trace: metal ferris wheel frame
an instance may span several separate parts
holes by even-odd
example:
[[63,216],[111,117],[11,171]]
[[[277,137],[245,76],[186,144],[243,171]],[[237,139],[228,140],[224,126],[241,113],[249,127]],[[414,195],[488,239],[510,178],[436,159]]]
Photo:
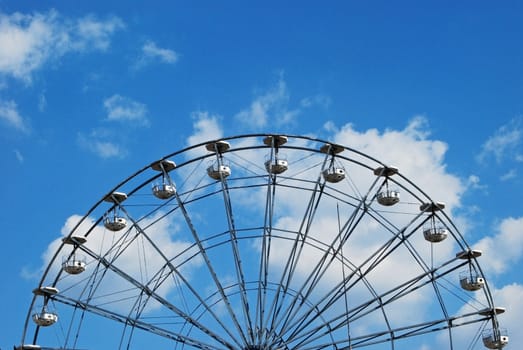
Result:
[[[505,310],[496,306],[479,262],[480,251],[472,250],[446,212],[444,203],[433,200],[398,169],[350,147],[306,136],[269,134],[248,134],[207,141],[172,153],[142,168],[118,184],[71,227],[46,267],[29,309],[19,349],[73,349],[99,346],[89,338],[106,331],[96,323],[107,323],[107,334],[120,333],[108,346],[129,349],[147,344],[174,348],[203,349],[353,349],[361,347],[391,349],[421,341],[436,334],[452,349],[462,347],[459,330],[466,329],[470,349],[481,339],[486,348],[499,349],[509,342],[496,317]],[[59,324],[61,330],[50,337],[47,330]],[[421,312],[408,311],[410,304]]]

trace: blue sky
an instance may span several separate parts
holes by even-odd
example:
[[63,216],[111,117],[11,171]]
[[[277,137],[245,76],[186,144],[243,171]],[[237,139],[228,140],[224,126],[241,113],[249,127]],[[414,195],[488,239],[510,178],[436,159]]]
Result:
[[[6,349],[19,341],[32,290],[38,282],[44,252],[73,214],[81,215],[121,180],[154,160],[196,142],[239,134],[270,132],[313,136],[360,148],[379,159],[406,161],[422,150],[417,160],[435,172],[434,179],[421,172],[404,173],[410,180],[424,184],[429,194],[447,193],[450,198],[452,213],[470,243],[490,253],[483,263],[495,295],[510,311],[500,319],[511,331],[511,349],[523,343],[523,336],[516,333],[521,318],[515,310],[523,310],[523,213],[520,202],[523,186],[523,6],[520,1],[435,1],[422,3],[414,1],[335,1],[324,6],[311,2],[210,2],[126,2],[0,1],[0,151],[2,156],[0,194],[5,201],[0,216],[3,227],[1,308],[2,312],[0,348]],[[390,150],[378,145],[395,144]]]

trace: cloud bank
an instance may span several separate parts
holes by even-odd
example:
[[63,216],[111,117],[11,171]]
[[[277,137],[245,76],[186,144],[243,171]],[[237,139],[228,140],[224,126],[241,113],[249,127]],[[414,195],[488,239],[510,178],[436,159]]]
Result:
[[111,37],[115,32],[124,28],[126,24],[119,18],[114,16],[103,19],[90,15],[80,18],[74,19],[61,16],[57,11],[52,10],[48,12],[28,14],[14,13],[10,15],[1,13],[0,18],[0,73],[28,83],[32,82],[32,74],[43,67],[47,63],[70,53],[94,51],[104,51],[108,49],[111,43]]

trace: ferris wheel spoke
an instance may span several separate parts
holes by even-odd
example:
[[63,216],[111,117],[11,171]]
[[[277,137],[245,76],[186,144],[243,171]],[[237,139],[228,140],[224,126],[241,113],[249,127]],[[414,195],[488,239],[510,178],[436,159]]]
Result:
[[[435,332],[439,332],[443,330],[449,330],[465,326],[476,323],[481,323],[487,321],[488,317],[475,313],[469,313],[454,317],[450,320],[445,318],[438,319],[416,324],[395,328],[388,331],[378,332],[356,336],[351,339],[352,344],[352,348],[356,348],[365,347],[388,342],[393,342],[405,338],[409,338]],[[349,350],[350,350],[350,347],[339,348]]]
[[[162,297],[148,286],[137,280],[116,266],[111,262],[87,249],[83,250],[93,258],[99,260],[100,266],[104,266],[105,268],[104,272],[109,270],[115,273],[134,286],[140,291],[139,297],[145,294],[146,295],[165,307],[179,317],[212,338],[228,347],[232,345],[223,339],[213,330],[206,327],[195,319],[189,314]],[[92,306],[96,310],[104,310],[103,308],[89,304],[89,301],[93,299],[91,295],[85,302],[77,301],[83,304]],[[105,309],[109,314],[114,313],[106,309]]]
[[302,284],[297,294],[283,314],[286,316],[280,320],[281,326],[277,323],[275,324],[280,328],[282,333],[286,333],[290,324],[294,324],[295,320],[303,320],[303,316],[296,316],[303,311],[304,304],[299,302],[298,295],[302,295],[306,300],[313,291],[334,260],[334,257],[340,252],[342,243],[335,242],[345,242],[355,229],[360,221],[364,216],[366,212],[363,199],[353,211],[342,228],[335,237],[329,246],[324,251],[322,256],[312,269],[309,275]]
[[[321,327],[313,329],[308,328],[307,325],[313,322],[318,315],[326,314],[328,310],[336,309],[336,303],[343,295],[343,289],[339,288],[337,292],[333,294],[329,301],[322,305],[319,303],[310,308],[316,313],[314,318],[307,319],[307,323],[302,323],[301,328],[297,328],[293,333],[286,338],[290,341],[296,341],[302,339],[296,346],[301,346],[305,344],[320,339],[327,334],[342,328],[368,315],[379,311],[389,305],[430,284],[461,267],[463,263],[456,266],[447,266],[456,260],[452,259],[442,265],[429,273],[423,273],[393,288],[378,295],[374,290],[371,290],[373,298],[349,309],[343,310],[339,310],[339,314],[331,316],[333,317],[325,320]],[[357,280],[352,283],[353,286],[365,277],[360,275]],[[435,272],[445,268],[445,270],[436,274]],[[444,319],[450,319],[446,313]],[[366,284],[368,288],[372,288],[370,284]],[[390,327],[387,332],[391,331]]]
[[[271,306],[270,321],[268,317],[267,322],[272,322],[268,329],[276,329],[281,319],[280,315],[284,308],[284,302],[288,293],[288,289],[291,285],[299,262],[300,262],[306,240],[309,234],[313,221],[318,209],[323,192],[324,185],[319,176],[312,191],[303,217],[298,230],[295,235],[294,240],[280,279],[279,287],[275,294],[273,302]],[[297,296],[292,300],[291,304],[297,302]]]
[[[192,346],[199,349],[205,349],[209,350],[216,349],[216,346],[208,343],[202,342],[200,339],[192,337],[166,329],[145,321],[127,316],[87,303],[86,303],[60,295],[54,296],[54,299],[59,302],[73,307],[78,308],[103,317],[109,319],[117,321],[129,326],[135,327],[178,342]],[[217,338],[210,333],[211,337],[220,343],[227,349],[234,349],[233,345]]]
[[244,343],[247,344],[248,342],[247,338],[239,322],[233,309],[230,301],[213,267],[205,249],[199,236],[186,209],[184,204],[178,194],[175,194],[178,206],[181,210],[183,214],[189,229],[198,247],[199,251],[212,278],[219,292],[222,299],[226,306],[227,311],[233,323]]
[[[184,300],[182,286],[186,287],[190,291],[190,296],[194,297],[198,301],[198,305],[203,308],[203,312],[208,313],[221,328],[239,347],[240,344],[236,338],[236,337],[223,322],[217,313],[213,310],[212,306],[204,299],[202,297],[199,291],[189,281],[182,273],[179,268],[173,265],[171,261],[167,261],[165,265],[159,271],[157,275],[152,278],[148,285],[152,283],[155,279],[157,281],[155,286],[151,290],[155,290],[161,286],[171,275],[176,281],[181,281],[181,285],[179,282],[175,283],[179,286],[179,293]],[[195,312],[188,310],[188,306],[184,303],[187,313],[192,314]],[[165,271],[162,276],[162,270],[166,270]]]
[[[409,226],[412,226],[416,219],[413,219],[406,227],[400,230],[390,239],[384,244],[376,250],[364,261],[358,266],[352,268],[353,273],[348,275],[347,279],[326,293],[324,297],[319,298],[319,302],[307,310],[302,310],[301,315],[297,316],[299,309],[295,310],[293,314],[294,319],[292,323],[287,323],[286,328],[282,327],[282,333],[286,333],[290,329],[294,329],[290,336],[291,337],[300,332],[300,330],[316,318],[318,314],[313,309],[326,300],[331,299],[329,303],[325,303],[327,308],[344,296],[346,292],[362,279],[372,272],[375,268],[379,266],[382,261],[396,249],[411,235],[416,231],[416,227],[408,234],[404,234]],[[347,231],[346,237],[355,229],[360,220],[354,220],[352,226],[344,227]],[[342,251],[339,248],[333,255],[328,264],[325,268],[322,273],[324,273],[328,267],[333,262],[335,257]],[[359,275],[358,279],[351,285],[347,287],[346,283],[358,273]],[[379,307],[382,307],[381,299],[376,296],[375,300],[379,301]],[[312,283],[309,291],[316,285]],[[341,242],[346,240],[340,236]],[[326,260],[327,253],[323,256]],[[321,273],[316,282],[318,283]],[[324,260],[319,263],[323,264]],[[303,296],[307,297],[307,293]]]
[[247,330],[251,345],[254,341],[254,335],[249,304],[246,291],[245,277],[242,265],[242,261],[238,244],[237,233],[234,219],[233,210],[228,185],[226,180],[222,175],[221,180],[222,191],[224,199],[224,203],[226,214],[229,230],[230,240],[236,273],[236,277],[238,281],[241,295],[242,307],[245,323],[248,329]]
[[[173,265],[171,261],[177,258],[175,257],[170,260],[162,251],[160,248],[147,234],[144,229],[141,228],[138,222],[133,221],[134,227],[136,227],[137,231],[143,235],[151,245],[156,252],[160,255],[162,259],[165,263],[164,267],[168,267],[168,272],[165,276],[165,278],[169,277],[173,273],[175,277],[179,278],[190,291],[192,296],[196,298],[201,305],[207,310],[212,317],[220,326],[233,340],[238,345],[239,343],[235,336],[232,334],[228,328],[218,316],[204,300],[195,288],[189,282],[183,275],[178,268]],[[148,285],[155,279],[154,278],[146,285]],[[158,288],[161,284],[161,283],[157,285]],[[189,310],[185,311],[189,313]]]
[[255,329],[257,338],[261,339],[265,328],[264,327],[265,310],[268,284],[270,253],[271,244],[274,207],[275,188],[272,184],[273,180],[273,176],[267,176],[267,180],[268,182],[265,200],[264,221],[261,245],[260,260],[258,276],[256,300],[256,316],[255,314],[256,329]]

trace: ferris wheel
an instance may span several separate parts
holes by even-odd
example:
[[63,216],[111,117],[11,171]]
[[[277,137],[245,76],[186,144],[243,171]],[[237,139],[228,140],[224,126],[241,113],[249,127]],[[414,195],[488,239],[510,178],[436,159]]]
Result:
[[471,249],[445,211],[444,198],[431,198],[397,168],[349,147],[309,137],[271,134],[252,134],[213,140],[179,150],[143,167],[109,191],[82,217],[71,217],[67,224],[69,232],[54,243],[57,249],[46,266],[29,309],[19,349],[233,349],[244,350],[331,349],[418,349],[422,348],[469,349],[502,349],[509,341],[497,318],[505,309],[495,305],[480,264],[482,252]]

